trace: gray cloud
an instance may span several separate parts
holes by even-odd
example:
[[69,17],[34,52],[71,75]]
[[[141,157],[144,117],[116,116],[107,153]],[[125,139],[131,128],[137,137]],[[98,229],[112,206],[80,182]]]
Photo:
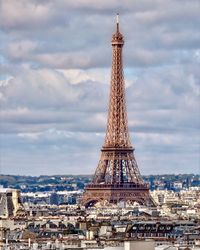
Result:
[[177,58],[181,61],[190,61],[190,54],[186,50],[194,50],[199,48],[200,38],[200,32],[198,27],[200,26],[199,14],[200,6],[199,1],[181,1],[168,1],[167,3],[163,1],[135,1],[132,4],[128,1],[121,3],[117,1],[98,1],[98,3],[90,1],[76,1],[76,4],[71,1],[43,1],[41,4],[36,1],[11,1],[2,1],[0,11],[2,31],[6,31],[7,37],[4,45],[6,53],[4,53],[5,58],[11,61],[32,63],[32,65],[45,66],[55,68],[86,68],[108,66],[110,61],[108,57],[102,56],[106,53],[110,53],[108,45],[111,33],[114,29],[113,24],[114,18],[111,18],[117,10],[122,12],[121,30],[126,34],[127,48],[126,59],[127,65],[143,67],[172,63],[177,63]]
[[1,173],[37,174],[55,173],[55,164],[57,173],[93,173],[98,162],[99,150],[103,143],[106,124],[111,58],[111,36],[114,29],[114,16],[117,11],[121,13],[120,28],[125,36],[124,58],[129,124],[141,172],[146,173],[151,173],[180,172],[198,172],[200,165],[199,154],[200,100],[200,73],[199,69],[200,59],[200,21],[199,17],[200,5],[199,0],[167,1],[162,0],[122,1],[68,1],[41,1],[9,0],[0,2],[0,34],[1,38],[0,53],[1,66],[0,89],[1,119],[0,127],[1,133]]

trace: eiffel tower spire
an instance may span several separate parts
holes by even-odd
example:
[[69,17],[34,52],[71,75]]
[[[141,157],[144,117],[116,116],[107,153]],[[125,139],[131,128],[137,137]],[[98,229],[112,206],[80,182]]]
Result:
[[83,203],[87,205],[88,204],[99,201],[106,200],[112,203],[116,203],[121,200],[134,202],[137,201],[143,204],[152,203],[150,197],[148,188],[144,183],[139,171],[139,169],[134,154],[134,150],[131,144],[128,128],[128,123],[126,105],[124,76],[123,72],[122,51],[124,43],[124,39],[119,29],[119,17],[117,14],[116,30],[112,37],[112,64],[111,79],[109,103],[106,134],[104,143],[101,152],[100,159],[91,184],[87,185],[83,198]]
[[119,32],[119,15],[117,15],[116,30],[112,37],[112,65],[110,95],[109,107],[107,125],[106,136],[105,140],[104,147],[130,148],[131,146],[128,128],[127,114],[125,96],[125,86],[123,73],[122,50],[124,43],[123,35]]

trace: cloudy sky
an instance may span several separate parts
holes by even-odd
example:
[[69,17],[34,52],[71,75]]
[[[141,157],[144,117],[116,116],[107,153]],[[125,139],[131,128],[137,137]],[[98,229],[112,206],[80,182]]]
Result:
[[97,166],[100,154],[100,149],[104,140],[110,79],[111,51],[111,36],[115,29],[115,14],[119,11],[121,30],[125,37],[124,56],[124,68],[130,133],[141,174],[169,173],[200,173],[200,33],[200,0],[136,0],[132,1],[104,0],[54,0],[0,0],[0,94],[1,116],[0,130],[1,134],[0,149],[0,174],[9,174],[38,175],[43,174],[92,174]]

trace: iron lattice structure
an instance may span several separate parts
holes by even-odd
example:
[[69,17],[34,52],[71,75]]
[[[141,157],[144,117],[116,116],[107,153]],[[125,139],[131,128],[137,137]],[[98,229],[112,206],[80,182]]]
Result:
[[101,150],[101,156],[91,184],[87,185],[83,196],[82,203],[87,206],[92,205],[97,202],[106,201],[110,203],[116,203],[121,201],[130,202],[136,201],[140,203],[148,205],[152,203],[147,185],[144,182],[140,174],[139,169],[134,154],[134,149],[131,144],[129,135],[127,113],[126,107],[125,88],[122,58],[122,50],[124,43],[123,35],[119,31],[119,23],[117,20],[117,27],[115,32],[112,37],[112,63],[111,82],[107,126],[105,140],[104,144]]

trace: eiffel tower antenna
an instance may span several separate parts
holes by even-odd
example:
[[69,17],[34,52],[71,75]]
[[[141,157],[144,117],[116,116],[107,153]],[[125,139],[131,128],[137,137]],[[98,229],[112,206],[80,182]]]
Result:
[[119,13],[117,13],[116,17],[117,31],[118,33],[119,31]]

